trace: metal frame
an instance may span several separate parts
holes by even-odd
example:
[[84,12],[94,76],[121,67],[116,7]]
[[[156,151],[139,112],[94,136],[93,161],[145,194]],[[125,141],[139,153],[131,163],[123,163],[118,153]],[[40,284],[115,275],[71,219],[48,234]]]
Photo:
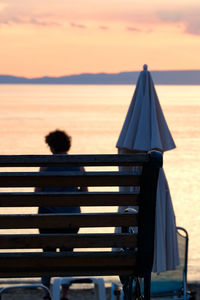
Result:
[[[183,300],[187,300],[190,298],[190,294],[187,293],[187,273],[188,253],[188,249],[189,239],[188,232],[182,227],[176,227],[177,231],[177,233],[186,239],[185,242],[184,262],[184,265],[182,277],[182,287],[178,294],[176,295],[171,295],[171,298],[174,299]],[[112,283],[111,294],[111,299],[113,300],[117,299],[126,300],[133,299],[131,298],[125,298],[127,297],[124,292],[124,289],[120,288],[120,285],[115,283]],[[153,295],[154,298],[159,297],[159,298],[168,296],[170,296],[166,294],[164,295],[158,294],[157,296]],[[148,286],[149,279],[146,278],[147,284]],[[145,276],[144,278],[144,286],[145,284]],[[117,294],[116,296],[119,298],[115,298],[115,294]],[[180,297],[180,295],[181,294],[184,296]],[[114,292],[117,291],[117,293]],[[149,291],[145,292],[148,293],[148,292]],[[144,289],[145,291],[145,286]]]

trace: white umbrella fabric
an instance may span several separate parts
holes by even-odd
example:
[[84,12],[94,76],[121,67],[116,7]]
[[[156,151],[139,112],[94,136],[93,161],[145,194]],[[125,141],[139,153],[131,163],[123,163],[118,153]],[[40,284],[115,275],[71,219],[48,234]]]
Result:
[[[147,70],[147,65],[144,65],[144,69],[140,74],[132,100],[125,120],[116,146],[119,153],[129,153],[137,151],[149,151],[153,149],[159,150],[163,152],[172,149],[176,147],[168,127],[161,108],[150,73]],[[163,169],[161,169],[158,181],[157,194],[156,214],[154,256],[153,272],[161,273],[162,272],[175,269],[179,263],[178,249],[176,233],[176,225],[174,212],[167,180]],[[119,207],[119,212],[123,211],[126,207]],[[142,172],[138,167],[134,172]],[[127,189],[127,187],[121,187],[122,190]],[[124,170],[125,166],[121,168]]]

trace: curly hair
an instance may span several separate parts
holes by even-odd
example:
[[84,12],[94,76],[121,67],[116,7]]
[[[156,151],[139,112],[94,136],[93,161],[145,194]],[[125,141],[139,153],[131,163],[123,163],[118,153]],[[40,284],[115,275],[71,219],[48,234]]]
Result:
[[45,137],[45,141],[51,149],[52,151],[52,148],[55,153],[64,152],[68,152],[71,146],[71,137],[64,131],[58,130],[54,130],[56,131],[51,132]]

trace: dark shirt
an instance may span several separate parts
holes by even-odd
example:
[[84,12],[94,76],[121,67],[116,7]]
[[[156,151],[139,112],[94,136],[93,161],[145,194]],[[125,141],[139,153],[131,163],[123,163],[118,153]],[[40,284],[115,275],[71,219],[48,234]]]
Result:
[[[51,207],[45,206],[43,207],[39,207],[39,214],[59,213],[80,213],[80,207],[76,206],[67,207],[61,206],[57,206]],[[48,167],[42,172],[54,172],[58,171],[61,172],[80,172],[81,170],[81,168],[80,167],[72,166],[56,166],[54,167]],[[78,187],[74,186],[75,187],[46,187],[42,188],[42,192],[79,192]]]

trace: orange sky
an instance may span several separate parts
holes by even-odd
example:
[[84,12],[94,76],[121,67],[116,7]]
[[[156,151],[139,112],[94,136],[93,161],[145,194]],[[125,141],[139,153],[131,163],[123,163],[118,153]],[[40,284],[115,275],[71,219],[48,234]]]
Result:
[[86,73],[132,71],[141,69],[144,63],[148,64],[150,70],[200,69],[200,61],[199,57],[200,49],[200,3],[196,0],[185,1],[175,0],[153,0],[149,1],[144,0],[48,0],[0,0],[0,74],[5,74],[32,77],[38,77],[46,75],[53,76],[59,76],[71,74]]

